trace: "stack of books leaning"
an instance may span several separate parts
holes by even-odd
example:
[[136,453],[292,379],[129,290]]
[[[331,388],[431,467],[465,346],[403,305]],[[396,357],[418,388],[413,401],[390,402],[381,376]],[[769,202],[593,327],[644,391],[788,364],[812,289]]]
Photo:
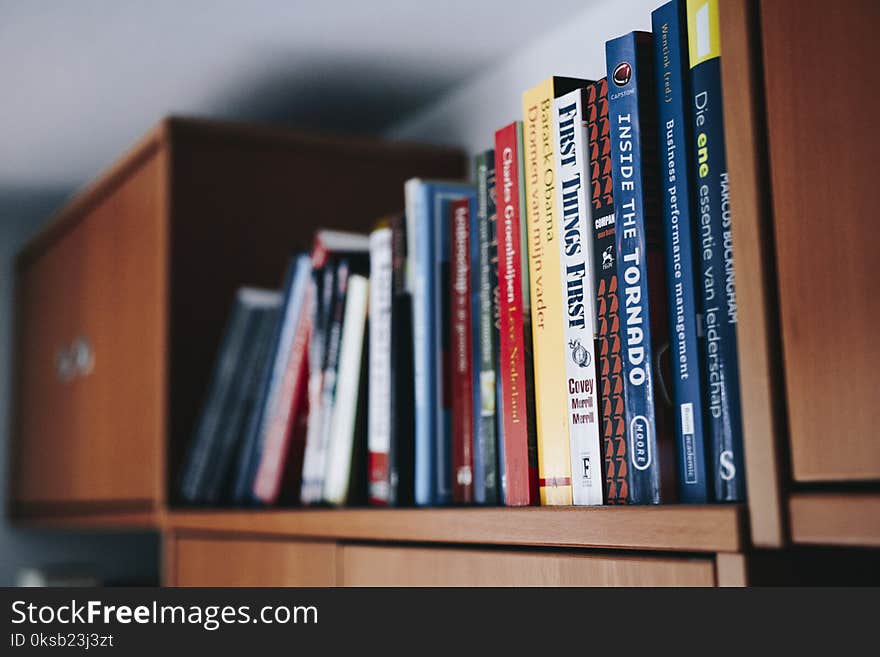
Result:
[[474,157],[474,182],[412,179],[404,187],[404,213],[383,219],[368,236],[319,230],[310,253],[293,256],[282,292],[243,288],[237,295],[178,487],[181,499],[192,504],[574,505],[738,502],[745,496],[736,335],[736,301],[720,83],[720,49],[716,0],[672,1],[653,12],[653,33],[634,32],[606,42],[607,75],[599,80],[553,77],[524,93],[522,118],[496,131],[493,147]]

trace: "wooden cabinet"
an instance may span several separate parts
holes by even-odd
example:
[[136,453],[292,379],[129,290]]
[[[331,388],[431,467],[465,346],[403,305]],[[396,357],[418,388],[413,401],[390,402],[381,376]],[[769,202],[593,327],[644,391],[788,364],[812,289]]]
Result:
[[180,586],[282,586],[321,587],[335,586],[337,582],[337,545],[332,543],[264,539],[182,536],[170,539],[172,545],[166,546],[166,577],[169,584]]
[[243,126],[174,119],[161,123],[113,169],[75,199],[18,255],[17,390],[13,464],[13,510],[26,517],[102,514],[102,524],[110,521],[109,513],[158,515],[172,499],[180,459],[188,442],[235,289],[243,284],[278,288],[290,256],[308,247],[316,227],[368,230],[378,217],[403,208],[403,182],[411,176],[462,177],[465,163],[457,150],[352,138],[331,139]]
[[715,586],[714,560],[708,558],[662,557],[651,556],[557,553],[537,551],[521,552],[478,549],[398,547],[348,545],[341,547],[341,585],[356,586]]
[[61,233],[48,237],[41,252],[28,252],[20,262],[20,364],[19,473],[18,500],[26,503],[75,505],[82,502],[145,505],[159,495],[159,443],[164,434],[163,399],[165,330],[164,319],[165,270],[159,160],[151,158],[139,164]]
[[794,479],[800,482],[880,480],[880,443],[877,439],[875,413],[880,404],[880,343],[877,338],[880,321],[880,295],[875,287],[880,276],[880,234],[876,222],[880,191],[876,178],[876,155],[880,147],[875,124],[880,111],[880,74],[876,65],[880,51],[874,28],[880,20],[880,6],[870,0],[853,0],[829,5],[818,0],[799,2],[795,10],[787,3],[765,0],[760,3],[771,187],[792,471]]

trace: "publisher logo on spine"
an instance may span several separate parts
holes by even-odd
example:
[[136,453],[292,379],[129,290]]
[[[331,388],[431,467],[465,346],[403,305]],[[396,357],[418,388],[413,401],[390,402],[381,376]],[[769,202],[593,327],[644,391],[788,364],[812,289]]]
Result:
[[612,74],[612,79],[615,84],[622,87],[627,85],[631,79],[632,75],[632,68],[630,64],[626,62],[622,62],[616,66]]

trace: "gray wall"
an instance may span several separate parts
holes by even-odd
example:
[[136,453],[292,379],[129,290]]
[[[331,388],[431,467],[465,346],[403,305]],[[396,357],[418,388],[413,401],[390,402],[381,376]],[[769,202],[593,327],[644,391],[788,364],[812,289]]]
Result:
[[[109,583],[153,583],[157,581],[159,546],[157,535],[148,533],[121,534],[57,532],[16,527],[4,514],[0,523],[0,586],[14,585],[19,568],[72,565],[97,575]],[[13,309],[13,265],[15,253],[67,195],[67,190],[7,188],[0,190],[0,504],[6,509],[8,493],[8,446],[10,427],[10,412]]]

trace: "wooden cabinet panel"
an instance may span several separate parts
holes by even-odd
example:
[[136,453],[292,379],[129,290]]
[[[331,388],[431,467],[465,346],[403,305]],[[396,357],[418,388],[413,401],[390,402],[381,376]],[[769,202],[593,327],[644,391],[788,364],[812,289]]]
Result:
[[[22,341],[21,460],[19,499],[25,502],[91,502],[153,505],[159,490],[160,447],[164,429],[163,395],[165,327],[164,305],[165,271],[160,189],[162,169],[159,157],[153,157],[87,212],[43,254],[23,269],[21,289],[23,313],[20,328]],[[59,371],[59,359],[68,361],[69,374]]]
[[75,486],[73,482],[74,474],[67,465],[69,456],[67,445],[82,441],[82,379],[76,376],[69,349],[82,321],[80,298],[82,286],[82,256],[86,230],[79,224],[21,273],[18,283],[18,352],[16,356],[20,365],[18,384],[18,457],[14,480],[17,485],[17,498],[25,502],[64,499]]
[[790,3],[762,0],[761,17],[768,134],[782,332],[793,474],[798,481],[880,480],[880,441],[876,440],[875,411],[880,405],[880,343],[877,339],[880,309],[876,283],[880,275],[880,232],[876,225],[880,188],[876,180],[876,155],[880,147],[875,122],[880,113],[880,70],[876,65],[880,50],[875,28],[880,20],[880,6],[872,0],[851,0],[830,5],[820,0],[799,1],[794,11]]
[[352,546],[342,546],[342,584],[346,586],[715,586],[714,562],[707,558],[672,558],[645,556],[615,556],[458,549]]
[[282,540],[178,536],[172,539],[174,543],[167,557],[170,561],[167,575],[172,579],[165,584],[180,586],[336,586],[336,560],[337,548],[334,543],[280,541]]

